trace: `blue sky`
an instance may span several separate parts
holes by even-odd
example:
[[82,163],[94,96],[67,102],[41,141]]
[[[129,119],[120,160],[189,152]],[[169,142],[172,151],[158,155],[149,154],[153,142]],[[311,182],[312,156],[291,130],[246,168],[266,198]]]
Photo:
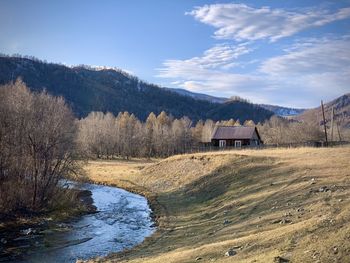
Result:
[[187,89],[191,91],[224,97],[238,95],[257,103],[267,103],[297,107],[317,107],[321,99],[329,100],[350,91],[350,0],[322,1],[318,0],[252,1],[219,1],[159,0],[77,1],[2,0],[0,4],[0,53],[30,55],[52,62],[58,62],[73,65],[83,64],[116,67],[129,71],[146,81],[169,87]]

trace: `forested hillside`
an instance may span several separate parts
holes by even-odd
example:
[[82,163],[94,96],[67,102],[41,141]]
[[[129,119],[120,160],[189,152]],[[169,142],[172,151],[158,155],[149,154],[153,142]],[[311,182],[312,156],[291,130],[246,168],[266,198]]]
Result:
[[0,84],[5,84],[11,81],[15,81],[20,76],[30,89],[37,91],[45,89],[51,94],[57,96],[63,96],[78,117],[85,117],[92,111],[112,112],[116,115],[120,112],[128,111],[140,119],[144,121],[151,112],[158,114],[163,110],[177,118],[187,116],[194,121],[201,119],[209,119],[218,120],[234,118],[243,121],[248,120],[252,120],[257,123],[269,118],[274,114],[272,112],[250,103],[234,101],[223,104],[215,103],[203,100],[194,99],[188,96],[181,95],[155,85],[144,82],[135,77],[117,69],[98,69],[86,66],[68,67],[64,65],[48,63],[33,58],[23,57],[12,57],[0,55]]

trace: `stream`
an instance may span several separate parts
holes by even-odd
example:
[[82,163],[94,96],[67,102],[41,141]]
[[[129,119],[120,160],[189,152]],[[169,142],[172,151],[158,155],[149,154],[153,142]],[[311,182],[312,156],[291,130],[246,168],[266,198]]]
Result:
[[[48,262],[53,263],[74,262],[78,259],[87,259],[99,256],[105,256],[112,252],[117,252],[131,248],[136,245],[141,243],[144,239],[152,234],[155,230],[147,200],[143,197],[118,188],[92,184],[82,184],[78,187],[83,190],[88,190],[92,192],[93,204],[97,209],[97,213],[85,215],[67,223],[56,223],[47,227],[35,227],[18,231],[17,229],[16,238],[5,244],[0,244],[0,262],[22,262],[39,263]],[[4,252],[4,247],[10,250],[10,255],[1,256],[1,247]],[[7,248],[9,242],[13,247]]]

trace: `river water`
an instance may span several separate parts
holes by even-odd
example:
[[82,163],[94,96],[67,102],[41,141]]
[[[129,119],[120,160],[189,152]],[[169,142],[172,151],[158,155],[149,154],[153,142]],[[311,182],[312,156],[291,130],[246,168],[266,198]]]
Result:
[[[11,259],[11,262],[24,262],[39,263],[48,262],[53,263],[74,262],[78,259],[86,259],[99,256],[104,256],[112,252],[117,252],[134,246],[140,243],[147,237],[151,235],[155,230],[151,217],[151,211],[145,198],[139,195],[118,188],[91,184],[84,184],[78,187],[91,191],[93,200],[98,212],[93,214],[89,214],[81,217],[72,222],[64,224],[59,224],[54,228],[35,231],[31,234],[21,233],[25,237],[19,238],[21,248],[21,254],[17,257]],[[0,258],[0,262],[5,260]]]

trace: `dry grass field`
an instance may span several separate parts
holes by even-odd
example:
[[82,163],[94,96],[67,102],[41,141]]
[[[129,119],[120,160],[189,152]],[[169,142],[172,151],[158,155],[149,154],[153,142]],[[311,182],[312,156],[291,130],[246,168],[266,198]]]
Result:
[[[157,162],[137,161],[132,162],[120,161],[89,162],[86,166],[86,170],[91,180],[119,186],[146,195],[149,199],[155,211],[159,230],[138,247],[124,253],[116,254],[94,261],[109,262],[287,262],[350,262],[350,147],[328,148],[311,148],[233,151],[182,155],[171,157]],[[236,254],[227,258],[224,253],[233,248]]]
[[138,159],[134,160],[106,160],[90,161],[83,167],[90,180],[98,183],[105,184],[112,184],[118,183],[119,186],[123,181],[126,185],[130,182],[137,182],[140,178],[140,173],[142,169],[156,162],[155,160],[149,160]]

